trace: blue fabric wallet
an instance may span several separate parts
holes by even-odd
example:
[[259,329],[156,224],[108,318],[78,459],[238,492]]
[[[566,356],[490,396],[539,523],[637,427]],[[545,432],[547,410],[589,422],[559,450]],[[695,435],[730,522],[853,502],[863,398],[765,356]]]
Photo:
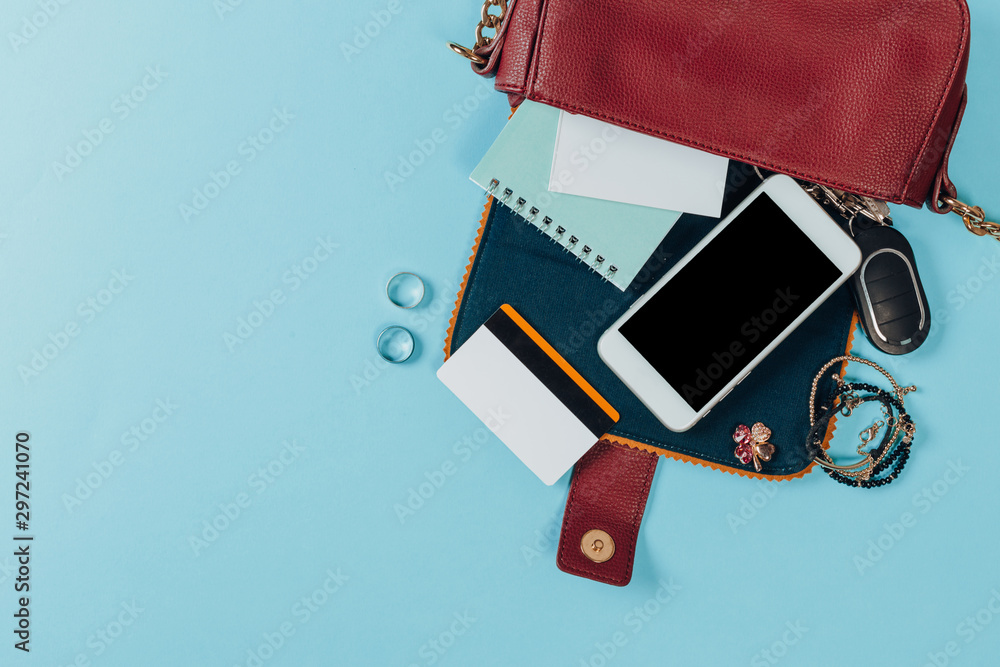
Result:
[[[483,223],[475,254],[458,300],[457,311],[446,346],[446,355],[458,349],[502,304],[509,303],[621,414],[620,420],[609,432],[607,438],[639,448],[654,448],[658,453],[732,472],[775,479],[801,476],[813,463],[804,446],[809,427],[808,403],[813,376],[831,358],[844,354],[850,345],[854,306],[847,288],[842,288],[801,325],[705,418],[684,434],[667,430],[600,359],[596,347],[600,335],[720,220],[683,214],[624,293],[582,266],[579,260],[495,199]],[[738,425],[762,422],[771,429],[776,452],[760,474],[736,458],[733,434]],[[730,167],[722,216],[726,215],[761,182],[749,166],[733,162]],[[665,313],[662,325],[667,345],[671,328],[684,327],[687,313]],[[819,386],[819,399],[832,394],[836,382],[828,375]],[[621,226],[621,234],[628,234],[628,220],[607,220],[607,224]]]

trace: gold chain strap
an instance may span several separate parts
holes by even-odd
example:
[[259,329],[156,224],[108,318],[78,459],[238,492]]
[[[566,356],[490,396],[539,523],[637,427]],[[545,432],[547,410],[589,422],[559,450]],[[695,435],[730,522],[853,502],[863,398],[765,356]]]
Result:
[[1000,224],[987,221],[985,212],[981,207],[968,205],[954,198],[946,196],[941,196],[941,202],[951,207],[955,213],[961,216],[966,227],[969,231],[978,236],[990,236],[1000,241]]
[[[478,25],[475,32],[476,41],[474,47],[470,49],[461,45],[451,42],[448,45],[453,51],[479,65],[485,65],[487,61],[475,53],[475,51],[490,44],[496,36],[507,14],[507,0],[485,0],[481,12],[481,20]],[[499,7],[499,14],[489,13],[493,7]],[[483,30],[492,30],[494,35],[488,36],[483,34]]]

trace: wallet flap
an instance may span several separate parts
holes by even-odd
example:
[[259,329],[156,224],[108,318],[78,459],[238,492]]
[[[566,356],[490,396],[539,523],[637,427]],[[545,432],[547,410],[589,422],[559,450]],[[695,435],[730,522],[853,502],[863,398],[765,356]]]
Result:
[[658,458],[655,454],[601,440],[575,466],[563,520],[556,565],[564,572],[618,586],[626,586],[631,578],[638,536]]

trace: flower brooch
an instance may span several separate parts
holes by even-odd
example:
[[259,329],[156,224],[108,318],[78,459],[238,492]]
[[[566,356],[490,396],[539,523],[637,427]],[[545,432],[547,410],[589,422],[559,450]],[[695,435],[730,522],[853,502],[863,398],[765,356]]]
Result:
[[762,468],[760,461],[770,461],[775,451],[775,446],[767,441],[771,436],[771,430],[762,423],[758,422],[749,428],[742,424],[737,427],[733,435],[733,439],[738,445],[734,453],[738,460],[744,464],[748,464],[752,461],[757,472],[761,472]]

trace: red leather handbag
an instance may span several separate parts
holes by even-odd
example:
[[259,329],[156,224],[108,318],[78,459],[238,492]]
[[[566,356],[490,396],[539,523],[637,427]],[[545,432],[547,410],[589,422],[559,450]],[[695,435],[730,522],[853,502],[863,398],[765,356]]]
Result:
[[[958,202],[956,188],[948,176],[948,159],[967,101],[965,78],[969,54],[970,18],[966,0],[911,2],[864,0],[832,4],[823,0],[693,0],[485,0],[475,49],[449,45],[470,60],[477,74],[495,76],[495,88],[508,94],[514,107],[527,98],[840,191],[880,201],[919,207],[925,202],[937,213],[958,212],[973,233],[1000,238],[1000,226],[986,221],[982,209]],[[496,30],[493,37],[482,36],[486,29]]]
[[[471,61],[476,74],[495,77],[495,88],[509,95],[512,106],[529,99],[696,148],[821,186],[826,194],[873,211],[888,202],[960,214],[970,232],[1000,239],[1000,225],[986,221],[983,209],[962,203],[948,174],[948,160],[968,98],[965,79],[969,55],[970,18],[966,0],[854,0],[838,3],[814,0],[485,0],[473,49],[450,43],[451,48]],[[658,458],[657,451],[606,441],[595,446],[575,467],[564,517],[557,563],[565,572],[623,586],[630,580],[637,535]],[[602,556],[609,542],[623,557]]]

